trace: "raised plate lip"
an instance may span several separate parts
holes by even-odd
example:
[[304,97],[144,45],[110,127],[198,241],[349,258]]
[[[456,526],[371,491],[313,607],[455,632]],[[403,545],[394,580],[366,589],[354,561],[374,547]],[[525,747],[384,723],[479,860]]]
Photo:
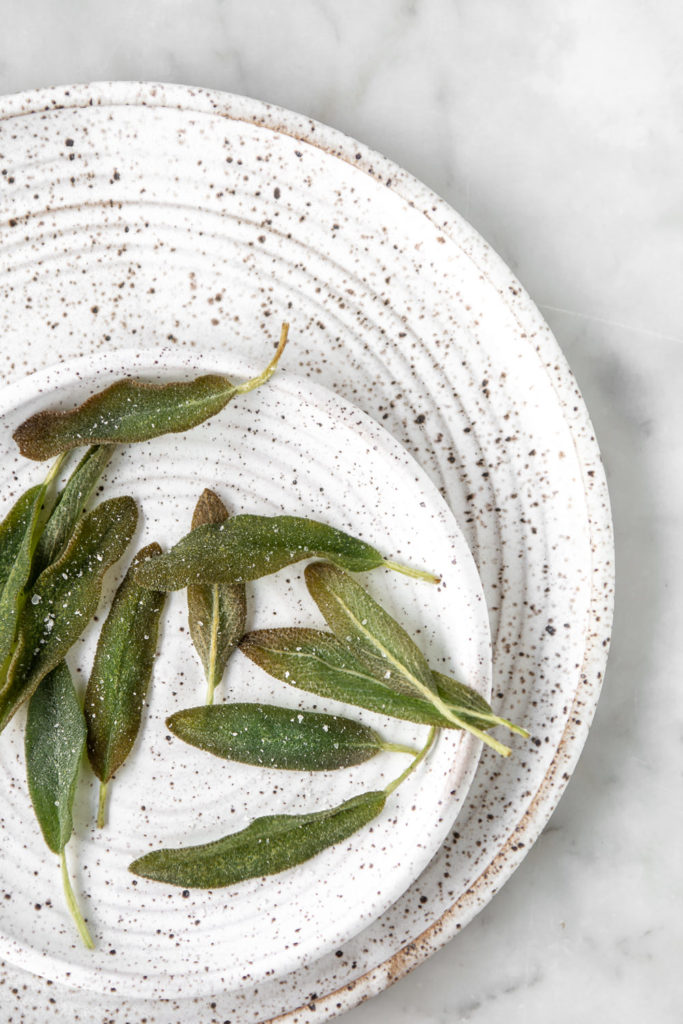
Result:
[[272,1019],[291,1023],[326,1020],[358,1004],[395,982],[445,944],[482,909],[516,869],[542,831],[564,791],[584,745],[600,693],[611,638],[614,580],[614,541],[607,482],[595,434],[582,396],[564,355],[536,305],[502,259],[493,251],[477,231],[443,199],[399,165],[345,134],[308,117],[262,101],[230,93],[184,85],[139,81],[100,81],[25,91],[0,98],[0,121],[65,108],[84,108],[90,106],[154,106],[222,116],[292,137],[320,149],[381,182],[422,213],[438,232],[456,239],[482,277],[496,290],[535,350],[563,411],[582,473],[593,557],[590,625],[573,708],[582,713],[571,717],[549,768],[507,843],[502,846],[465,894],[408,945],[339,990],[319,995],[313,1005],[302,1004]]
[[[270,392],[278,390],[287,398],[307,403],[317,415],[353,432],[363,446],[378,452],[381,459],[414,482],[416,490],[431,505],[434,522],[438,521],[447,533],[448,549],[457,561],[468,601],[479,608],[481,632],[477,647],[480,670],[475,681],[479,693],[490,701],[492,685],[491,641],[485,599],[478,572],[466,540],[445,499],[413,456],[375,418],[313,379],[279,368],[267,386]],[[91,382],[96,373],[103,375],[105,386],[126,377],[190,379],[204,373],[222,373],[234,381],[254,375],[261,368],[235,351],[222,356],[163,346],[153,348],[104,350],[53,364],[0,389],[0,418],[6,417],[41,395],[49,402],[50,395],[74,388],[83,391],[83,399],[93,393]],[[133,999],[160,999],[157,977],[131,983],[128,973],[74,964],[0,934],[0,943],[9,962],[33,970],[45,979],[81,989],[92,995],[105,995],[114,985],[118,994]],[[449,772],[450,801],[442,819],[434,827],[434,836],[416,876],[406,884],[399,878],[383,894],[371,916],[361,924],[360,931],[385,913],[414,883],[452,829],[472,785],[483,747],[471,734],[463,732],[449,738],[456,744]],[[356,936],[345,928],[327,936],[325,947],[301,959],[306,950],[290,954],[283,975],[302,968]],[[176,980],[169,974],[163,982],[169,998],[207,997],[214,989],[206,989],[207,975]],[[269,963],[251,976],[247,986],[231,988],[236,994],[270,978],[273,966]],[[53,460],[26,462],[29,466],[44,467]],[[191,434],[191,429],[176,436]]]

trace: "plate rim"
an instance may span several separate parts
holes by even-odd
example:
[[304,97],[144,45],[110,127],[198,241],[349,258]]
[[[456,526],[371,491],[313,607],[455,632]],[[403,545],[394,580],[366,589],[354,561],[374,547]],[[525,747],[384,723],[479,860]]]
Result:
[[[464,895],[406,946],[340,989],[318,996],[314,1004],[303,1004],[268,1020],[281,1022],[324,1021],[354,1006],[399,980],[449,941],[481,910],[521,863],[557,806],[580,756],[598,702],[609,648],[614,604],[614,545],[612,519],[606,476],[589,414],[566,358],[535,303],[507,265],[468,221],[424,183],[389,159],[346,134],[302,114],[260,100],[217,90],[171,83],[132,81],[100,81],[29,90],[0,97],[0,124],[16,117],[92,106],[157,107],[225,117],[291,137],[323,151],[386,186],[423,215],[439,233],[449,235],[490,286],[495,289],[534,350],[554,392],[572,438],[582,477],[592,554],[589,626],[572,711],[580,709],[580,716],[571,714],[549,767],[513,832]],[[596,602],[602,614],[596,618]]]

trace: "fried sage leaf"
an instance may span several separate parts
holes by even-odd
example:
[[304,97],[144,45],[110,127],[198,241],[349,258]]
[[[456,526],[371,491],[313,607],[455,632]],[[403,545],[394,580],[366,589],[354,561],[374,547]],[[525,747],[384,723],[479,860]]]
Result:
[[[213,583],[190,585],[187,589],[189,627],[192,639],[201,659],[208,685],[206,703],[212,704],[215,686],[221,681],[228,660],[235,649],[244,632],[246,619],[246,588],[244,584]],[[211,489],[205,489],[199,499],[194,511],[192,522],[193,531],[206,524],[221,524],[228,518],[228,511],[219,497]]]
[[166,725],[173,734],[186,742],[220,757],[262,767],[303,771],[329,771],[362,763],[383,751],[395,751],[417,755],[414,749],[384,742],[374,730],[360,723],[340,716],[255,703],[235,703],[229,705],[196,707],[179,711],[166,720]]
[[64,850],[73,832],[72,811],[78,776],[86,739],[86,728],[83,714],[67,665],[62,661],[42,680],[29,703],[25,736],[25,751],[28,786],[35,812],[48,848],[60,856],[65,898],[85,945],[93,949],[93,943],[76,902],[69,879]]
[[288,684],[323,697],[362,707],[374,712],[418,723],[444,727],[458,728],[455,724],[440,714],[432,702],[410,693],[400,694],[388,686],[381,672],[379,679],[353,653],[346,644],[330,633],[307,628],[282,628],[253,631],[246,634],[240,644],[240,650],[266,672]]
[[225,376],[213,374],[202,376],[190,381],[155,384],[127,378],[117,381],[70,411],[41,411],[23,422],[14,432],[13,437],[22,455],[40,461],[72,448],[90,444],[139,442],[168,433],[185,431],[201,423],[221,410],[236,396],[254,389],[267,381],[274,371],[286,343],[288,326],[284,324],[280,344],[272,361],[260,375],[240,385],[235,385]]
[[340,568],[325,562],[317,562],[306,567],[305,576],[308,589],[332,631],[375,676],[381,676],[388,687],[400,694],[411,694],[429,700],[443,716],[455,725],[467,730],[504,756],[509,756],[510,749],[485,733],[481,728],[461,716],[446,703],[437,690],[436,682],[425,658],[403,628],[354,580]]
[[[367,665],[357,659],[347,645],[330,633],[308,628],[281,628],[255,631],[246,634],[239,645],[242,652],[271,676],[297,688],[323,697],[358,706],[377,713],[418,723],[456,729],[460,727],[442,715],[430,701],[408,694],[399,694],[387,686],[383,671],[374,676]],[[486,700],[471,688],[442,673],[432,671],[437,692],[449,709],[469,724],[485,730],[501,724],[525,737],[526,731],[495,714]]]
[[256,819],[245,829],[204,845],[154,851],[134,861],[128,869],[136,875],[182,887],[212,889],[235,884],[246,879],[278,873],[306,861],[323,850],[347,839],[379,815],[383,809],[387,798],[386,791],[373,791],[356,796],[333,808],[307,814],[266,816]]
[[41,574],[29,592],[23,610],[16,649],[9,666],[4,687],[0,691],[0,732],[23,702],[30,697],[40,682],[62,659],[84,630],[98,605],[104,574],[123,554],[134,533],[137,521],[137,508],[133,498],[126,496],[107,500],[82,517],[62,555]]
[[102,473],[112,456],[114,446],[93,446],[84,454],[57,498],[55,505],[44,527],[37,544],[31,570],[32,582],[51,563],[57,559],[68,542],[78,519],[84,513],[86,505]]
[[73,829],[72,810],[78,774],[85,746],[86,734],[84,718],[68,667],[62,660],[43,680],[29,702],[25,736],[25,748],[28,785],[35,812],[47,844],[54,853],[60,854],[71,836]]
[[89,761],[95,774],[100,781],[100,794],[97,825],[102,828],[105,822],[105,801],[108,782],[127,757],[139,731],[143,707],[152,671],[161,614],[165,598],[165,593],[141,589],[133,580],[134,567],[142,560],[160,555],[161,547],[154,543],[142,549],[135,557],[115,596],[100,633],[92,669],[85,696],[85,714],[87,725],[87,748]]
[[350,571],[359,572],[385,566],[433,581],[435,577],[417,570],[408,569],[389,562],[372,546],[324,523],[297,516],[263,516],[236,515],[222,524],[207,524],[194,529],[160,558],[140,567],[137,572],[138,582],[143,586],[166,590],[177,590],[193,584],[230,583],[250,581],[275,572],[293,563],[312,557],[322,557]]
[[3,683],[16,636],[19,619],[25,598],[25,589],[29,579],[33,559],[41,528],[41,516],[49,486],[61,467],[63,459],[58,459],[43,483],[29,489],[17,501],[0,527],[0,689]]

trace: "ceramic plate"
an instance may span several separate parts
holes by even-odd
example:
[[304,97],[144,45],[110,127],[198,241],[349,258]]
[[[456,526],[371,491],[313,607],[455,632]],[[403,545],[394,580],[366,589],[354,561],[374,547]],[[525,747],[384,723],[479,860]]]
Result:
[[[216,759],[169,736],[164,720],[176,710],[204,702],[203,671],[188,638],[186,592],[176,592],[167,601],[143,734],[111,785],[109,821],[103,832],[93,827],[97,800],[97,780],[88,772],[75,817],[75,837],[69,847],[97,950],[90,952],[79,942],[62,900],[55,896],[56,860],[43,843],[30,805],[23,758],[24,714],[18,714],[5,731],[0,749],[4,828],[0,834],[0,889],[13,895],[0,920],[0,950],[12,963],[104,994],[110,990],[157,998],[243,988],[287,973],[350,939],[395,901],[425,867],[450,830],[473,777],[481,745],[468,734],[445,730],[422,766],[392,796],[380,817],[356,836],[292,870],[218,891],[182,890],[131,876],[127,864],[148,849],[208,842],[245,827],[254,817],[276,813],[303,813],[337,805],[359,792],[383,789],[410,764],[405,754],[387,753],[349,771],[310,773],[271,771]],[[131,494],[139,504],[140,524],[131,551],[157,540],[166,549],[188,531],[197,498],[207,485],[221,494],[233,513],[305,515],[361,537],[401,563],[439,568],[439,586],[384,570],[362,575],[362,583],[419,641],[431,664],[490,696],[490,640],[484,598],[474,562],[447,505],[415,461],[385,431],[361,411],[309,381],[281,373],[262,390],[236,400],[221,414],[185,435],[170,435],[115,451],[97,497]],[[21,457],[10,435],[25,418],[44,408],[70,408],[127,373],[155,382],[217,372],[238,380],[236,364],[170,350],[98,354],[34,375],[4,391],[0,399],[0,467],[8,508],[46,469]],[[371,726],[384,737],[419,750],[430,729],[322,700],[271,678],[238,653],[231,660],[219,698],[341,713]],[[248,586],[248,629],[296,626],[327,628],[305,587],[302,565],[293,565]],[[100,627],[93,621],[68,659],[75,678],[87,680]],[[116,581],[111,577],[97,618],[104,618]]]
[[[284,316],[293,324],[285,369],[320,383],[368,413],[413,455],[449,504],[475,558],[486,598],[493,646],[493,700],[499,713],[528,725],[532,740],[517,740],[507,762],[485,750],[455,827],[417,880],[373,923],[334,950],[279,978],[205,997],[132,1001],[113,991],[102,1004],[114,1022],[145,1017],[149,1024],[260,1021],[284,1014],[292,1021],[326,1018],[377,992],[454,935],[501,886],[538,836],[573,770],[595,708],[610,636],[613,579],[611,521],[603,471],[587,412],[562,355],[535,307],[502,262],[453,210],[395,165],[322,125],[251,100],[185,88],[134,84],[107,84],[27,94],[3,100],[0,115],[0,319],[2,372],[7,383],[84,354],[166,345],[210,360],[238,356],[254,367]],[[16,989],[10,1011],[23,1020],[88,1018],[88,997],[7,966],[5,992]]]

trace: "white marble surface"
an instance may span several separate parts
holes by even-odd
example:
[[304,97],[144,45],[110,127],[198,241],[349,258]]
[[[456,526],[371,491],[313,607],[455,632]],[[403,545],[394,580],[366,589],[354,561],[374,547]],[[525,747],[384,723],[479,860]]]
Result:
[[604,453],[614,510],[618,582],[614,639],[603,696],[579,767],[546,831],[510,882],[462,934],[395,987],[346,1015],[350,1024],[471,1022],[479,1024],[620,1020],[620,1024],[679,1021],[682,998],[681,749],[683,690],[679,677],[683,506],[683,347],[681,343],[683,228],[682,190],[683,13],[674,1],[645,5],[637,0],[546,0],[457,2],[453,0],[295,0],[288,4],[262,0],[162,0],[101,2],[4,0],[0,56],[0,93],[68,82],[108,79],[154,79],[208,86],[267,99],[341,128],[400,163],[440,193],[473,223],[509,263],[546,315],[580,382]]

